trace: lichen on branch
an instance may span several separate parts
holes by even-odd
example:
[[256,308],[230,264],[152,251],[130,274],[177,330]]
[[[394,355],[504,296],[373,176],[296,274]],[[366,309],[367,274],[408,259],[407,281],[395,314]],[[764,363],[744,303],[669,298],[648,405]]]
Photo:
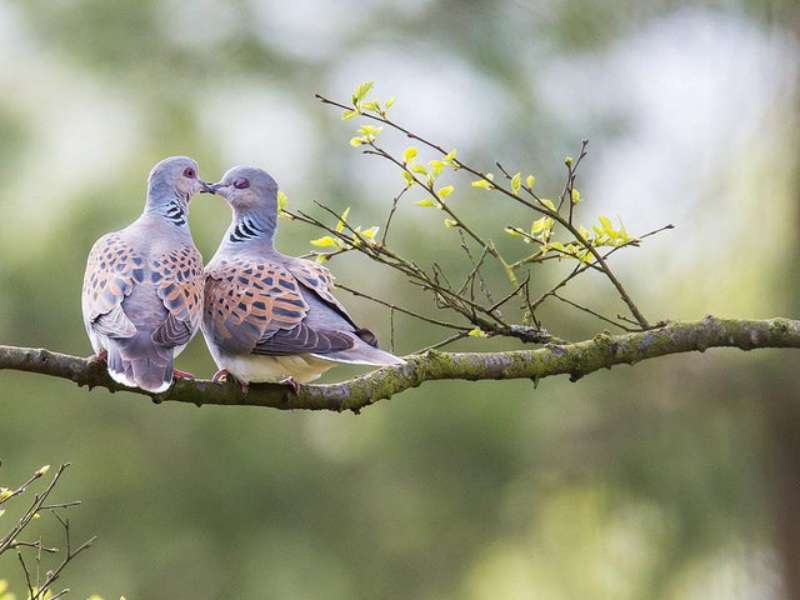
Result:
[[764,348],[800,348],[800,321],[783,318],[760,320],[719,319],[710,316],[700,321],[669,323],[646,331],[612,335],[604,332],[588,340],[569,344],[551,344],[539,349],[492,352],[457,353],[433,351],[406,357],[407,365],[381,369],[340,383],[300,386],[296,395],[288,386],[277,384],[254,384],[245,394],[235,383],[219,384],[206,380],[177,380],[171,389],[162,394],[153,394],[140,389],[125,388],[109,378],[104,364],[94,360],[40,349],[0,346],[0,370],[17,370],[63,378],[82,386],[106,388],[114,392],[123,390],[150,397],[156,402],[173,401],[198,405],[255,406],[292,410],[359,411],[363,408],[429,381],[442,380],[484,380],[529,379],[536,381],[556,375],[567,375],[574,381],[601,369],[623,364],[632,365],[645,360],[673,354],[727,347],[749,350]]

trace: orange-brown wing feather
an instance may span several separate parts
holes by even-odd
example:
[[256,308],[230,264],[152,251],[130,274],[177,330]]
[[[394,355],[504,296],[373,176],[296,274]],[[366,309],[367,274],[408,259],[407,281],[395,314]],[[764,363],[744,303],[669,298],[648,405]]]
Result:
[[156,293],[163,303],[168,312],[167,320],[153,334],[154,341],[166,345],[176,346],[186,344],[198,329],[202,318],[204,275],[201,255],[193,245],[187,245],[164,254],[150,262],[150,278],[156,289]]
[[340,313],[354,328],[354,333],[365,342],[374,347],[378,346],[377,339],[373,333],[367,329],[358,326],[343,305],[333,294],[334,284],[334,277],[327,268],[319,264],[303,259],[295,259],[287,265],[292,273],[302,285],[313,291],[325,302]]
[[281,331],[291,330],[299,326],[308,313],[309,307],[303,298],[298,284],[290,272],[278,265],[238,257],[230,260],[223,260],[206,270],[204,322],[207,332],[211,332],[215,342],[222,350],[232,353],[250,353],[259,344],[267,341]]
[[118,233],[111,233],[100,238],[93,247],[88,258],[82,290],[82,307],[85,319],[98,332],[114,337],[130,337],[136,334],[136,329],[121,309],[121,305],[126,296],[130,294],[136,284],[142,282],[145,274],[145,261],[126,244]]
[[287,265],[292,274],[295,276],[300,283],[313,291],[324,301],[332,306],[337,310],[349,321],[356,326],[343,304],[333,295],[334,283],[334,277],[327,268],[319,264],[303,259],[296,259]]

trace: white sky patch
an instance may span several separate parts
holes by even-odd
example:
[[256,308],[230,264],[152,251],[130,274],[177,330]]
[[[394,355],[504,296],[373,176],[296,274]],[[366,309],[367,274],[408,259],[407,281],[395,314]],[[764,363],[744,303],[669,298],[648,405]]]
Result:
[[[322,88],[329,98],[349,103],[354,86],[364,81],[376,80],[376,85],[370,97],[384,101],[391,96],[396,97],[396,103],[389,113],[393,120],[426,138],[468,155],[470,148],[492,138],[497,125],[492,107],[501,106],[504,98],[502,91],[477,71],[458,59],[427,46],[420,45],[403,49],[385,46],[363,48],[353,55],[344,57]],[[362,188],[365,194],[374,194],[374,190],[380,190],[387,203],[402,186],[401,174],[396,167],[378,166],[379,159],[364,157],[357,151],[352,151],[348,166],[348,176]],[[417,160],[423,162],[440,157],[420,144],[392,131],[387,127],[379,140],[380,144],[399,155],[407,145],[416,145],[420,152]],[[360,118],[343,122],[341,138],[344,144],[361,124]],[[331,108],[331,119],[338,119],[342,111]],[[422,191],[415,191],[408,195],[421,200]],[[431,56],[435,56],[435,64],[431,64]]]
[[282,0],[250,0],[255,19],[254,30],[263,43],[289,55],[308,61],[325,61],[343,50],[348,41],[358,37],[363,28],[369,26],[374,11],[390,6],[393,11],[411,15],[423,9],[430,0],[407,0],[403,2],[388,3],[383,0],[361,0],[357,3],[333,2],[326,0],[304,0],[300,2],[286,2]]
[[[32,136],[30,154],[23,155],[16,175],[0,197],[11,206],[21,227],[37,222],[41,227],[58,223],[57,212],[66,209],[72,196],[88,186],[108,180],[109,176],[125,166],[142,145],[140,117],[133,104],[119,91],[102,86],[83,68],[47,51],[30,33],[24,24],[8,6],[0,8],[0,31],[13,30],[13,36],[0,35],[0,50],[3,54],[5,67],[0,72],[0,85],[4,91],[3,102],[6,107],[20,115],[26,132]],[[38,219],[46,211],[48,219]]]
[[229,83],[218,89],[211,89],[198,95],[197,100],[200,127],[203,134],[217,145],[221,161],[227,165],[247,164],[266,169],[291,197],[289,190],[307,175],[308,157],[314,154],[317,142],[311,123],[302,110],[295,107],[297,100],[289,91],[274,85],[251,80],[241,80]]
[[235,5],[218,0],[194,0],[190,3],[180,0],[163,0],[155,4],[160,16],[156,20],[161,25],[162,33],[171,39],[178,45],[186,48],[207,51],[209,47],[214,47],[228,39],[233,33],[238,24],[238,11]]
[[[619,42],[606,53],[573,56],[543,64],[540,92],[544,107],[564,123],[602,132],[592,139],[591,153],[579,185],[585,199],[581,221],[590,221],[600,213],[620,214],[629,230],[638,234],[672,221],[680,229],[664,235],[681,240],[658,245],[667,252],[657,262],[665,284],[679,275],[697,277],[689,268],[720,274],[696,288],[697,295],[731,292],[721,280],[729,272],[731,287],[746,273],[724,268],[735,254],[758,254],[762,269],[770,248],[741,248],[742,241],[754,243],[758,237],[747,231],[756,222],[779,238],[786,222],[779,206],[765,214],[762,206],[770,199],[783,202],[779,195],[789,188],[780,182],[790,166],[786,158],[787,130],[796,91],[789,82],[796,81],[798,48],[785,36],[759,28],[751,22],[718,12],[688,10],[651,22],[651,26]],[[621,260],[635,277],[647,248]],[[598,122],[623,122],[623,133],[605,134]],[[741,269],[747,269],[747,258],[736,261]],[[574,92],[567,102],[563,95],[565,88]],[[650,286],[656,294],[659,286]]]

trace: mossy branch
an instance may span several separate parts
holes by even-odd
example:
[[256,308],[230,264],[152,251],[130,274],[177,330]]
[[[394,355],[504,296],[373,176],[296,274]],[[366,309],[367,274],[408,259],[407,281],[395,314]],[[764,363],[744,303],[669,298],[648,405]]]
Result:
[[340,411],[349,410],[356,412],[365,407],[428,381],[454,379],[471,380],[530,379],[535,381],[555,375],[569,375],[573,381],[600,369],[622,364],[632,365],[641,361],[667,355],[723,347],[732,347],[747,350],[762,348],[800,348],[800,321],[782,318],[763,320],[718,319],[710,316],[700,321],[669,323],[651,330],[620,335],[600,334],[589,340],[565,345],[549,345],[541,349],[498,352],[449,353],[432,351],[407,357],[407,365],[382,369],[336,384],[300,386],[296,395],[288,386],[277,384],[252,385],[246,395],[235,383],[219,384],[206,380],[178,380],[169,391],[157,395],[138,389],[127,388],[116,383],[109,377],[102,362],[40,349],[0,346],[0,369],[18,370],[68,379],[82,386],[107,388],[113,392],[122,390],[151,397],[155,402],[174,401],[201,405],[258,406],[289,410],[299,409]]

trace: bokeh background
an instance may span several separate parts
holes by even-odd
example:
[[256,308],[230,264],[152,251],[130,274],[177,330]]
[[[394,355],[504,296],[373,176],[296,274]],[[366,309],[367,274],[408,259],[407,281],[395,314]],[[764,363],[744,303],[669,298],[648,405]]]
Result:
[[[0,342],[88,355],[78,301],[85,258],[96,237],[133,220],[142,208],[146,173],[155,161],[172,154],[191,154],[211,181],[235,163],[253,163],[273,173],[295,209],[312,210],[317,199],[367,225],[379,223],[402,182],[397,172],[347,145],[355,124],[314,100],[315,91],[346,101],[357,82],[375,80],[378,97],[397,96],[393,117],[490,171],[494,160],[535,175],[544,194],[554,196],[563,182],[563,155],[575,153],[583,136],[592,140],[580,181],[582,221],[618,214],[634,234],[673,222],[677,229],[614,257],[617,270],[649,318],[695,319],[708,314],[757,318],[800,314],[798,251],[800,10],[794,0],[654,1],[613,0],[330,2],[322,0],[84,1],[0,1]],[[45,463],[73,462],[58,498],[85,501],[72,515],[75,533],[100,536],[97,546],[70,566],[64,580],[74,595],[157,599],[278,598],[538,598],[800,598],[800,416],[796,355],[790,351],[710,351],[597,373],[572,385],[564,377],[540,382],[430,383],[367,409],[362,415],[289,413],[263,409],[153,405],[137,396],[79,389],[64,381],[12,372],[0,372],[0,484],[11,484]],[[454,271],[465,268],[454,235],[434,210],[417,208],[408,194],[391,235],[398,248],[425,264],[435,259]],[[529,222],[528,215],[455,177],[454,202],[510,255],[522,256],[526,248],[501,233],[504,225]],[[339,280],[430,314],[429,302],[395,275],[349,254],[330,263]],[[202,254],[209,260],[230,216],[220,200],[200,197],[192,205],[192,231]],[[591,336],[607,326],[555,305],[542,312],[546,327],[571,340]],[[610,314],[622,310],[605,280],[590,274],[567,295]],[[433,327],[397,317],[396,350],[410,352],[445,336]],[[381,308],[339,293],[361,320],[388,341],[388,314]],[[317,232],[285,221],[277,239],[280,250],[302,255]],[[177,366],[208,376],[213,367],[198,336]],[[5,555],[0,571],[20,593],[23,584],[15,556]],[[514,343],[471,339],[455,347],[499,349]],[[43,517],[32,532],[57,537],[58,527]],[[558,266],[535,275],[540,290],[558,275]],[[404,139],[386,137],[390,147],[402,150]],[[327,380],[349,376],[338,369]]]

